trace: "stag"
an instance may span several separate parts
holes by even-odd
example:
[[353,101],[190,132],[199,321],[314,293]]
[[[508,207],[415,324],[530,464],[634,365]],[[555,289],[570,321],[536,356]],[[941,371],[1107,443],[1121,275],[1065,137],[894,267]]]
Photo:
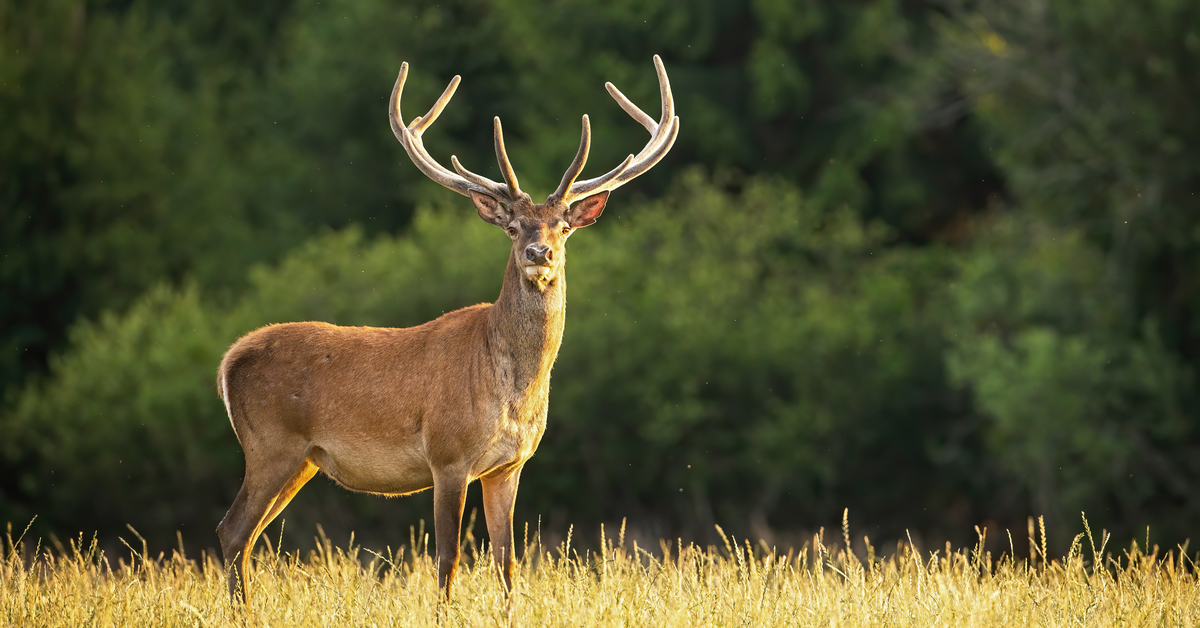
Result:
[[560,346],[565,320],[565,244],[573,231],[596,222],[611,191],[647,171],[669,151],[680,128],[661,58],[654,56],[661,98],[661,118],[655,122],[609,82],[605,87],[621,107],[652,135],[644,148],[601,177],[577,181],[589,154],[591,133],[588,115],[583,115],[580,148],[554,193],[538,205],[522,189],[506,154],[500,119],[494,118],[494,144],[503,184],[470,172],[452,155],[453,172],[436,163],[423,145],[422,136],[442,112],[461,81],[456,75],[428,113],[405,125],[399,107],[409,64],[403,63],[388,106],[391,128],[416,167],[437,183],[470,198],[482,219],[502,229],[513,242],[497,302],[472,305],[412,328],[341,327],[321,322],[283,323],[259,328],[238,339],[223,356],[216,384],[245,457],[245,475],[240,491],[217,529],[226,563],[231,598],[246,602],[250,551],[264,529],[319,470],[349,490],[390,496],[405,495],[432,488],[439,586],[448,600],[459,560],[461,522],[468,483],[480,479],[491,549],[505,588],[511,592],[514,569],[513,509],[522,467],[536,451],[546,425],[551,370]]

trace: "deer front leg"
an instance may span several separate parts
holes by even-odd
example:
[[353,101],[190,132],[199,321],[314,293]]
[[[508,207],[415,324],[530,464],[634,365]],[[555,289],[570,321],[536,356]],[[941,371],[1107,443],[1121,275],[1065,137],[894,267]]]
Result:
[[457,570],[460,554],[460,543],[461,523],[467,486],[466,477],[436,477],[434,487],[434,515],[436,551],[438,560],[438,573],[439,587],[444,591],[445,599],[449,600],[453,581]]
[[485,515],[493,556],[503,583],[508,591],[511,592],[515,563],[512,520],[521,467],[518,467],[495,476],[481,478]]

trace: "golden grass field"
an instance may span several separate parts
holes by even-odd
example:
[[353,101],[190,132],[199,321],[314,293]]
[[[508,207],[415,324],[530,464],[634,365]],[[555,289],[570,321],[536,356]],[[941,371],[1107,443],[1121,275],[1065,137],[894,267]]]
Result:
[[1088,530],[1076,537],[1067,556],[1043,561],[1044,529],[1028,557],[1016,559],[1006,550],[999,559],[973,548],[920,551],[903,544],[891,555],[880,558],[865,540],[866,555],[849,554],[829,546],[846,547],[851,539],[845,526],[838,540],[816,537],[804,548],[784,554],[730,539],[717,548],[664,543],[648,552],[623,537],[600,539],[601,552],[575,552],[567,542],[550,549],[528,542],[512,599],[507,598],[491,565],[468,534],[466,559],[448,604],[440,603],[427,535],[412,533],[412,544],[390,555],[333,547],[325,538],[306,558],[260,550],[251,579],[251,602],[245,610],[230,605],[222,567],[212,556],[193,559],[180,552],[147,560],[132,546],[120,560],[77,542],[50,552],[24,546],[10,533],[0,571],[0,624],[18,626],[223,626],[227,625],[376,626],[816,626],[1197,626],[1200,621],[1196,566],[1183,549],[1145,551],[1136,543],[1114,552]]

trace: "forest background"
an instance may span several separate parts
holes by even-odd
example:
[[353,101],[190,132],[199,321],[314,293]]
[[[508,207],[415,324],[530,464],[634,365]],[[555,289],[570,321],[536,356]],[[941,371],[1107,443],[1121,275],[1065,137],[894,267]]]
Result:
[[[383,111],[401,62],[410,62],[407,115],[423,112],[455,73],[463,84],[425,143],[443,164],[453,153],[475,171],[494,172],[490,117],[503,118],[514,167],[535,198],[551,190],[575,152],[580,114],[589,113],[595,130],[589,177],[644,145],[644,133],[603,91],[610,80],[649,112],[658,110],[652,54],[665,59],[683,127],[667,160],[617,194],[599,223],[572,239],[570,306],[545,439],[524,473],[516,517],[559,537],[627,519],[640,536],[713,540],[714,526],[782,545],[851,514],[855,530],[877,539],[975,540],[974,524],[1023,539],[1027,517],[1044,515],[1051,531],[1075,531],[1082,510],[1095,527],[1175,543],[1191,535],[1200,516],[1200,41],[1200,4],[1186,0],[753,0],[650,1],[384,0],[140,1],[0,0],[0,518],[21,527],[36,515],[33,536],[126,535],[129,523],[154,545],[216,546],[214,528],[240,486],[243,459],[213,384],[219,356],[240,334],[270,322],[315,319],[341,324],[408,326],[497,295],[509,241],[478,218],[467,201],[424,180],[391,134]],[[321,477],[286,510],[285,548],[309,543],[318,522],[332,538],[398,546],[431,511],[428,494],[394,501],[349,494]]]

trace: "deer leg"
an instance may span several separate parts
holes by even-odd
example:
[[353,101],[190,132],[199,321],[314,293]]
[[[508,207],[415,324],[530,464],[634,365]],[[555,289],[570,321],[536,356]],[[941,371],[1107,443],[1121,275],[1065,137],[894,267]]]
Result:
[[434,515],[436,551],[438,559],[438,575],[439,587],[444,590],[445,599],[449,601],[452,584],[457,570],[460,553],[460,545],[461,523],[464,507],[467,484],[466,477],[435,477],[434,490]]
[[279,493],[270,510],[260,523],[253,535],[254,540],[258,538],[265,529],[280,513],[290,502],[303,486],[319,471],[319,467],[306,459],[301,469],[297,471]]
[[521,469],[519,466],[516,470],[506,471],[499,475],[481,478],[485,516],[494,560],[506,589],[511,593],[515,562],[515,558],[512,526],[513,512]]
[[301,488],[317,472],[317,467],[308,461],[302,459],[294,463],[274,463],[268,466],[256,467],[248,463],[245,480],[234,502],[217,530],[222,546],[222,552],[229,570],[228,581],[231,598],[237,601],[239,588],[241,592],[240,599],[244,604],[248,598],[245,578],[249,568],[251,549],[263,530]]

